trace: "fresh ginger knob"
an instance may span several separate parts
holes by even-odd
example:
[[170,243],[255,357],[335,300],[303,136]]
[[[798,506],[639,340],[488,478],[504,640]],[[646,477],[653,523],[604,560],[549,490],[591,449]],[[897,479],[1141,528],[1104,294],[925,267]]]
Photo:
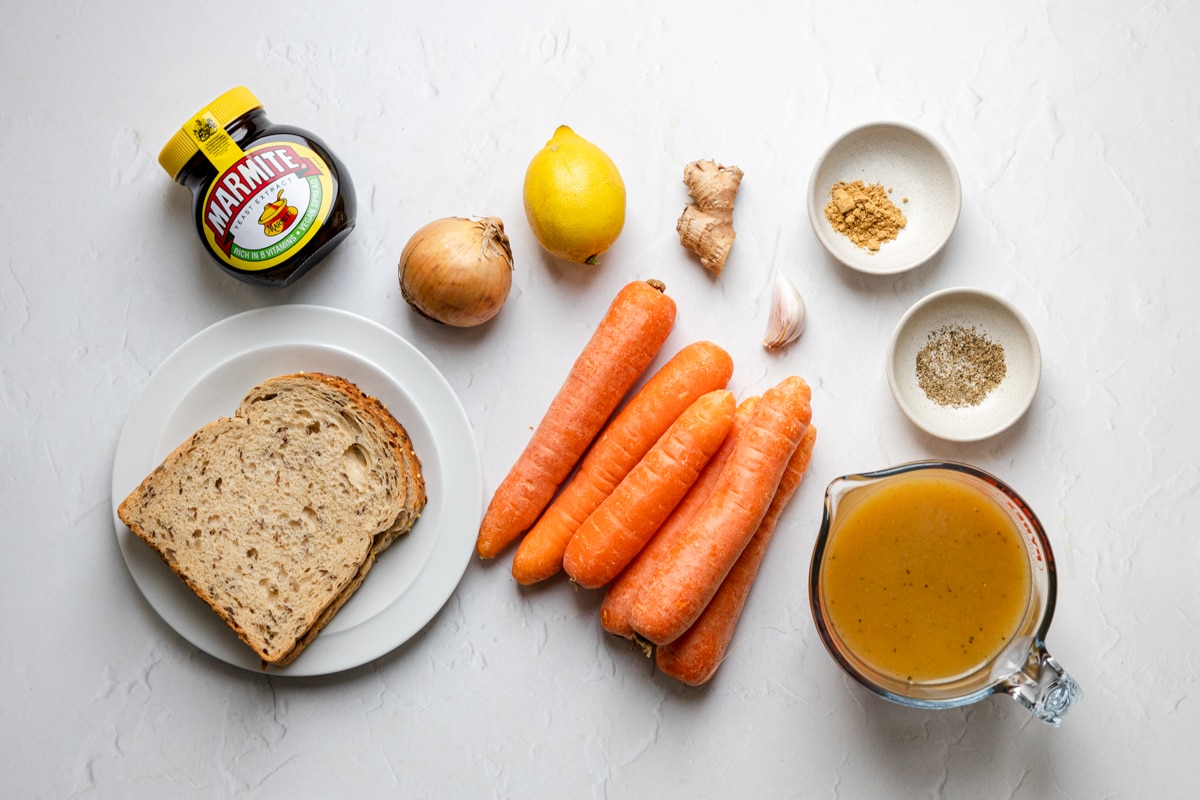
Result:
[[736,235],[732,223],[734,201],[744,173],[736,166],[726,167],[708,159],[690,162],[684,169],[684,182],[693,201],[686,206],[676,225],[681,245],[700,256],[701,264],[716,275],[721,274]]

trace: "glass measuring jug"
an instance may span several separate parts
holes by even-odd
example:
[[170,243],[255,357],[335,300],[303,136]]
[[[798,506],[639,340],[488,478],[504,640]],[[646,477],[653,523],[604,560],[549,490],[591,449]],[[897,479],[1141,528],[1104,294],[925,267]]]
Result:
[[831,656],[849,675],[878,696],[906,706],[934,709],[966,705],[1002,692],[1054,727],[1083,695],[1079,685],[1046,650],[1045,639],[1055,608],[1057,586],[1054,557],[1043,527],[1029,506],[1001,480],[972,466],[954,462],[922,461],[834,479],[826,490],[823,520],[812,556],[809,591],[816,628]]

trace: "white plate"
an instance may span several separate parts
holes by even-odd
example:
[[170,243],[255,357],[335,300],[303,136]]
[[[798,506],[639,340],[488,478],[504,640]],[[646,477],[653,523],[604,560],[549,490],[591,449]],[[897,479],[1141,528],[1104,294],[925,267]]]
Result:
[[137,586],[166,623],[199,649],[229,664],[260,671],[260,662],[253,652],[143,543],[115,515],[120,502],[180,443],[206,422],[232,414],[243,395],[265,378],[300,371],[320,371],[344,377],[381,400],[406,428],[421,461],[428,494],[427,505],[413,529],[382,554],[361,587],[292,665],[267,672],[298,676],[327,674],[365,664],[403,644],[433,618],[455,590],[472,555],[483,507],[482,472],[471,427],[458,397],[435,366],[408,342],[382,326],[348,312],[315,306],[286,305],[245,312],[214,324],[184,343],[156,369],[131,408],[117,445],[112,476],[113,517],[120,549]]
[[[930,294],[909,309],[895,328],[887,348],[886,369],[888,383],[896,402],[913,423],[926,432],[943,439],[963,442],[980,440],[1000,433],[1019,419],[1031,405],[1039,384],[1042,365],[1039,343],[1031,325],[1021,312],[1001,296],[981,290],[968,288],[950,288]],[[940,405],[928,398],[918,382],[915,359],[931,333],[943,327],[956,325],[976,329],[1004,347],[1005,377],[977,406],[960,407]]]
[[[815,233],[828,252],[850,268],[869,274],[894,274],[914,268],[927,261],[943,248],[956,226],[961,208],[961,187],[957,171],[948,153],[940,144],[918,129],[900,123],[880,122],[855,128],[837,139],[820,157],[810,176],[807,202],[809,219]],[[894,240],[884,243],[878,251],[872,252],[856,245],[848,238],[834,229],[825,216],[824,209],[829,201],[831,188],[836,182],[861,180],[868,185],[879,183],[893,190],[890,197],[905,215],[907,223]]]

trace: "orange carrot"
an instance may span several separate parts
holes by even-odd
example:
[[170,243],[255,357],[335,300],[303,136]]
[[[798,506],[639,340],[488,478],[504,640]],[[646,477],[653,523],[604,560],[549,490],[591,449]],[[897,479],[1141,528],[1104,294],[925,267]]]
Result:
[[687,408],[613,491],[584,522],[568,543],[563,560],[564,567],[573,581],[584,588],[597,588],[611,581],[638,553],[692,486],[703,468],[725,439],[732,424],[736,405],[732,392],[722,389],[705,394]]
[[688,493],[637,556],[609,586],[599,611],[601,624],[606,631],[633,640],[637,636],[629,623],[629,610],[641,588],[684,531],[698,509],[704,504],[719,478],[720,473],[733,450],[738,436],[751,416],[758,396],[750,396],[738,405],[731,428],[720,448],[709,461]]
[[727,352],[712,342],[700,341],[688,345],[673,356],[634,396],[606,427],[581,462],[573,478],[522,539],[515,555],[512,570],[514,578],[522,584],[529,584],[549,578],[560,571],[568,541],[589,516],[693,401],[708,392],[724,388],[733,373],[733,361]]
[[764,518],[787,465],[811,419],[810,388],[801,378],[790,377],[763,393],[711,496],[640,592],[630,612],[630,624],[641,637],[659,646],[680,636],[700,615]]
[[482,558],[493,558],[533,524],[626,394],[656,355],[675,324],[676,306],[657,281],[635,281],[622,288],[582,351],[520,456],[497,488],[481,522],[476,549]]
[[746,601],[780,516],[800,483],[808,467],[817,433],[816,426],[810,424],[790,461],[763,521],[705,609],[692,626],[677,639],[656,649],[656,664],[662,672],[692,686],[701,685],[710,679],[724,659]]

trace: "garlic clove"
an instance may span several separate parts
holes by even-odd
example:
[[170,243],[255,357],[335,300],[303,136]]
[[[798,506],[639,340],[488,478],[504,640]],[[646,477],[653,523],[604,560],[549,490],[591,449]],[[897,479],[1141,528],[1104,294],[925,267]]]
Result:
[[806,307],[803,299],[797,288],[781,271],[776,270],[766,335],[762,343],[769,350],[778,349],[796,340],[804,330],[806,321]]

